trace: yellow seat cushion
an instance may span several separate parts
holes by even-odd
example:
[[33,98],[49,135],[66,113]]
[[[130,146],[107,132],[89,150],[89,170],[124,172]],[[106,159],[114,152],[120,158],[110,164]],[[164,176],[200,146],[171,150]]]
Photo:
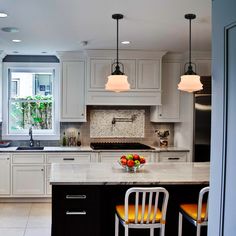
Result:
[[[180,207],[182,210],[184,212],[193,219],[197,221],[197,214],[198,206],[197,204],[193,204],[189,203],[191,204],[181,204]],[[203,203],[202,205],[201,220],[204,220],[206,212],[206,203]]]
[[[125,223],[134,223],[135,221],[135,205],[129,205],[128,216],[128,222]],[[116,207],[116,211],[118,215],[121,219],[125,221],[125,209],[124,205],[117,205]],[[157,212],[155,222],[160,222],[161,220],[162,214],[160,210],[158,208]],[[142,222],[141,221],[142,206],[140,205],[139,204],[138,211],[138,223]],[[148,206],[145,207],[144,218],[144,223],[146,223],[148,214]],[[154,206],[152,206],[151,210],[150,219],[149,221],[151,222],[153,220],[154,214]]]

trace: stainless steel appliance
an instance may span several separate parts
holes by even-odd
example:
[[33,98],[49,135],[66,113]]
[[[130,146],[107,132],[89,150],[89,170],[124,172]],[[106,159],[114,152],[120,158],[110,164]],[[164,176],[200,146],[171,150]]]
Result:
[[201,81],[203,84],[203,90],[199,91],[195,94],[195,101],[194,122],[194,161],[210,161],[210,152],[211,130],[211,77],[201,77]]
[[110,142],[92,142],[91,144],[90,142],[90,147],[95,150],[148,150],[155,149],[147,145],[139,143],[128,143]]

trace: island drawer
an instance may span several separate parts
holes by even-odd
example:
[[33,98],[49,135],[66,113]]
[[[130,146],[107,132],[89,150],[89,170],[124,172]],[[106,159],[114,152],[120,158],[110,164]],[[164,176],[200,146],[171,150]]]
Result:
[[15,164],[43,164],[44,162],[44,155],[39,153],[22,153],[20,154],[13,154],[12,157],[12,163]]
[[159,155],[159,161],[162,162],[186,162],[187,160],[187,153],[185,152],[160,152]]
[[100,236],[100,222],[99,213],[100,205],[96,203],[100,202],[100,194],[99,190],[97,186],[80,186],[76,185],[74,186],[53,186],[52,191],[53,192],[52,197],[53,202],[54,202],[52,210],[52,235],[61,236],[77,236],[79,231],[79,235],[88,236],[94,235],[95,236]]
[[93,190],[90,188],[83,186],[64,186],[62,189],[60,188],[56,191],[57,197],[63,203],[67,209],[67,210],[76,209],[81,209],[81,206],[87,208],[87,206],[91,206],[98,199],[99,195],[99,191],[95,189],[96,190]]

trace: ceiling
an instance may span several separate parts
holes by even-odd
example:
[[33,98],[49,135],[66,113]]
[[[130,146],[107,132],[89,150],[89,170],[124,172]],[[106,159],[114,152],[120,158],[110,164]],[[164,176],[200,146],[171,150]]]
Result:
[[[19,28],[19,32],[15,33],[7,33],[0,30],[0,49],[9,54],[40,54],[45,51],[48,54],[53,54],[57,51],[74,51],[86,49],[116,49],[116,22],[110,16],[115,13],[123,13],[124,19],[120,21],[120,41],[127,40],[131,41],[131,45],[121,45],[120,49],[131,49],[162,50],[174,52],[182,52],[188,50],[188,21],[184,18],[184,14],[189,13],[196,13],[197,19],[193,21],[192,28],[192,51],[211,51],[211,0],[113,0],[19,0],[1,0],[0,12],[4,11],[8,14],[8,18],[0,18],[0,28],[5,27],[15,27]],[[11,39],[22,39],[21,43],[13,43]],[[89,41],[87,46],[82,46],[81,41]]]

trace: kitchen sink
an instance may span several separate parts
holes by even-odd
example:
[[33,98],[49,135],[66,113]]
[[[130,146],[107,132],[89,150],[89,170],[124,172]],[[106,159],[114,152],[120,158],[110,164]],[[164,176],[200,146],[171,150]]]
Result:
[[18,146],[16,150],[42,150],[45,148],[43,147],[38,146],[34,147],[24,146],[20,146],[19,148]]

